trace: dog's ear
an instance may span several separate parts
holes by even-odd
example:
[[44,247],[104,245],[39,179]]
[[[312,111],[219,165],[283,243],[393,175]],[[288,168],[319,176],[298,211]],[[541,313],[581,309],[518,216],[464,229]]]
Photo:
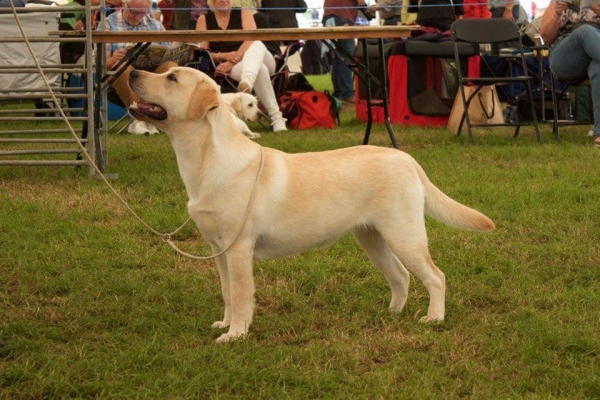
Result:
[[241,96],[234,96],[232,101],[231,102],[230,106],[234,109],[238,117],[242,117],[243,115],[242,108],[242,101]]
[[196,86],[190,97],[190,101],[188,107],[188,117],[192,120],[197,120],[203,117],[208,112],[220,106],[220,98],[218,90],[208,82],[204,81],[199,81]]

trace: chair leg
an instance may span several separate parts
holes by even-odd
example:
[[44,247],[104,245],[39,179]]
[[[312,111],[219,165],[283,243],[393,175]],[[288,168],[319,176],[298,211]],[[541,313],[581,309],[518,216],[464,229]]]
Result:
[[466,122],[468,139],[470,144],[474,143],[473,142],[472,128],[468,112],[471,101],[475,95],[479,90],[474,91],[467,99],[463,84],[461,84],[460,87],[463,104],[463,114],[460,121],[457,132],[457,136],[461,134],[462,128],[464,123]]
[[554,74],[550,73],[551,81],[551,91],[553,110],[553,124],[552,126],[555,137],[558,141],[560,138],[558,123],[558,107],[556,90]]
[[528,100],[529,101],[533,119],[536,136],[538,143],[542,143],[541,135],[540,134],[538,121],[533,98],[533,93],[531,88],[531,84],[528,80],[526,83],[526,88],[527,92]]
[[[472,133],[472,128],[468,110],[474,95],[473,94],[465,103],[465,110],[463,116],[464,121],[466,122],[468,138],[470,144],[473,144],[474,141]],[[459,133],[461,127],[459,125]]]

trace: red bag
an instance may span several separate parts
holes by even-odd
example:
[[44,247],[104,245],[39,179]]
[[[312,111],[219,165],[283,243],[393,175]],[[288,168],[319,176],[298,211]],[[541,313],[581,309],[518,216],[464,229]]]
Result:
[[295,129],[308,129],[314,127],[332,128],[339,124],[339,115],[337,108],[336,100],[330,95],[328,91],[323,92],[315,91],[289,91],[284,93],[278,98],[280,109],[285,119],[286,117],[288,126]]

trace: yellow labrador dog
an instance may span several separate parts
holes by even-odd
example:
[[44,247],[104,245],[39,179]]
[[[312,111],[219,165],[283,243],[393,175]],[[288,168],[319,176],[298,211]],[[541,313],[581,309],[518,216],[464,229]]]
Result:
[[239,130],[251,139],[261,138],[261,134],[251,131],[251,130],[244,121],[259,122],[263,115],[258,106],[257,98],[250,94],[241,92],[239,93],[225,93],[220,95],[224,101],[229,107],[230,111],[234,114],[234,119]]
[[216,340],[221,342],[239,338],[247,333],[253,317],[255,287],[253,277],[253,260],[286,256],[331,243],[348,231],[352,232],[373,263],[383,274],[391,287],[390,310],[401,312],[407,299],[410,271],[422,281],[430,296],[430,304],[422,322],[443,321],[445,312],[445,276],[434,264],[429,254],[424,215],[428,215],[450,226],[479,231],[489,231],[495,228],[493,221],[481,213],[449,198],[430,182],[423,170],[411,156],[398,150],[371,146],[360,146],[322,152],[291,154],[260,146],[240,133],[228,108],[219,95],[219,88],[213,80],[198,70],[178,67],[161,74],[135,70],[130,74],[130,87],[142,99],[129,110],[135,118],[152,123],[167,133],[174,149],[180,173],[189,197],[188,211],[204,239],[208,241],[216,258],[225,306],[223,320],[213,323],[214,328],[230,328]]

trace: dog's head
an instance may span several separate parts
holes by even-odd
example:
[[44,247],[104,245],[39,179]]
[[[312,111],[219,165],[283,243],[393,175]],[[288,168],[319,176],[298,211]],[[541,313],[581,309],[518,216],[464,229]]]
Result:
[[145,71],[131,70],[129,81],[132,91],[141,99],[130,106],[129,111],[134,118],[152,123],[168,132],[167,128],[179,122],[196,121],[220,106],[220,88],[212,79],[205,74],[195,69],[183,67],[175,67],[161,74],[157,74]]
[[245,121],[259,122],[263,114],[259,108],[257,98],[248,93],[230,93],[222,95],[223,99],[229,106],[233,113],[239,118]]

